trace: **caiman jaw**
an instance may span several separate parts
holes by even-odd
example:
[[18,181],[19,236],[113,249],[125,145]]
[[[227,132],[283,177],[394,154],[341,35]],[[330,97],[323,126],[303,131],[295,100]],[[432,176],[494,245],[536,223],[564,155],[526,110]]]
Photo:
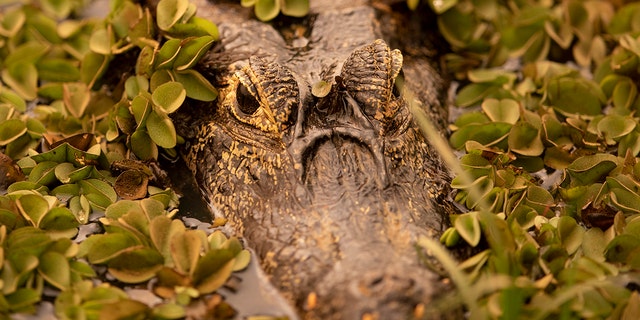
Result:
[[[360,155],[359,160],[351,158],[350,163],[341,162],[339,158],[343,156],[348,158],[349,148],[361,149],[361,154],[369,155],[374,166],[356,173],[374,179],[378,190],[382,190],[388,187],[390,183],[387,171],[384,155],[384,142],[379,132],[367,117],[363,114],[359,105],[347,92],[334,92],[333,103],[340,106],[331,106],[325,110],[320,111],[317,109],[300,111],[298,120],[296,134],[288,149],[293,159],[299,183],[305,184],[309,187],[315,183],[307,179],[309,167],[315,162],[319,163],[320,174],[347,170],[346,166],[361,167],[368,161]],[[359,177],[341,177],[348,179],[356,179]],[[330,163],[338,166],[326,167]],[[320,118],[322,122],[313,120]],[[333,145],[334,151],[331,146],[325,144]],[[341,171],[336,174],[341,175]]]

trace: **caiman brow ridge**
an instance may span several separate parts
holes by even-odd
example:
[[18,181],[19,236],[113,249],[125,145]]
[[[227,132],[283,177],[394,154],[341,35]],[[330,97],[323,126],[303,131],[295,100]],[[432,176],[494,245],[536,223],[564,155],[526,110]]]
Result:
[[[402,71],[408,77],[405,85],[414,92],[425,112],[445,118],[444,104],[434,92],[445,87],[430,58],[403,55],[400,50],[391,48],[381,37],[388,34],[375,9],[365,4],[339,9],[326,4],[312,9],[308,33],[310,43],[304,52],[291,51],[273,26],[250,19],[229,17],[228,23],[219,23],[221,35],[234,40],[227,44],[230,51],[244,48],[254,53],[249,59],[232,64],[219,78],[224,85],[217,100],[208,107],[202,118],[186,125],[197,132],[188,139],[184,157],[194,174],[205,199],[228,220],[228,225],[254,249],[264,270],[278,290],[295,306],[302,319],[409,319],[418,308],[428,314],[430,303],[449,288],[435,273],[421,265],[414,245],[420,236],[437,237],[446,227],[450,206],[442,201],[450,180],[448,170],[413,121],[408,104],[395,88],[396,79]],[[332,86],[325,97],[313,97],[310,89],[320,76]],[[214,11],[210,4],[198,4]],[[435,318],[448,316],[433,312]],[[424,77],[420,83],[411,82]]]

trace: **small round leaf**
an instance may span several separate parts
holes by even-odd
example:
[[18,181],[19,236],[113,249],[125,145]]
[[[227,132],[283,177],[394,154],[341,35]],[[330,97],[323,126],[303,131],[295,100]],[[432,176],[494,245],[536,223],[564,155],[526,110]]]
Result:
[[147,120],[146,124],[149,136],[153,141],[157,145],[164,148],[172,148],[176,145],[177,141],[177,136],[175,128],[171,119],[167,116],[163,114],[162,115],[155,112],[151,112]]
[[182,104],[186,97],[186,91],[181,83],[176,81],[172,81],[163,84],[154,89],[152,96],[152,100],[155,105],[161,108],[164,112],[169,113],[175,112]]

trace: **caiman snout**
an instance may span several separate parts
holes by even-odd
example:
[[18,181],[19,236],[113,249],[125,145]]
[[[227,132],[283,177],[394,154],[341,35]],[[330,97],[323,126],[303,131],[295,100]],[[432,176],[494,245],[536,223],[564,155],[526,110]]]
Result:
[[440,160],[430,155],[427,143],[413,124],[404,98],[394,93],[395,81],[402,65],[402,56],[398,50],[392,50],[380,39],[354,50],[344,63],[339,76],[334,76],[330,92],[323,97],[311,96],[305,88],[311,84],[300,81],[289,69],[256,57],[227,81],[228,85],[221,91],[212,121],[201,129],[191,150],[191,165],[214,206],[229,218],[235,229],[253,244],[272,280],[296,305],[305,319],[390,320],[411,318],[417,306],[427,306],[442,286],[433,273],[420,265],[413,245],[420,236],[429,236],[441,229],[441,222],[427,188],[432,188],[434,169]]
[[[378,243],[364,244],[358,247],[341,247],[345,259],[335,264],[318,283],[314,291],[317,296],[318,304],[309,319],[355,319],[402,320],[411,319],[415,313],[416,307],[428,305],[437,289],[433,284],[437,280],[434,275],[414,260],[397,253],[390,244]],[[343,310],[338,318],[326,310]]]

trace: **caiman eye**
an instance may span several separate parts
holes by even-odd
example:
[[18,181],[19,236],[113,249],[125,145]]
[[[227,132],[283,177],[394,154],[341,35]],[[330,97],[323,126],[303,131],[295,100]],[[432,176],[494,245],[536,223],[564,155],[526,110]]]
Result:
[[226,111],[231,115],[234,120],[253,127],[277,139],[292,123],[294,108],[299,106],[299,92],[296,80],[289,70],[274,63],[270,63],[258,57],[251,57],[248,65],[234,73],[233,78],[229,79],[231,87],[224,94],[224,99],[221,103]]
[[240,111],[247,115],[252,115],[258,110],[260,106],[259,102],[254,95],[252,95],[248,88],[244,84],[240,83],[236,90],[236,100],[238,104],[238,107]]

